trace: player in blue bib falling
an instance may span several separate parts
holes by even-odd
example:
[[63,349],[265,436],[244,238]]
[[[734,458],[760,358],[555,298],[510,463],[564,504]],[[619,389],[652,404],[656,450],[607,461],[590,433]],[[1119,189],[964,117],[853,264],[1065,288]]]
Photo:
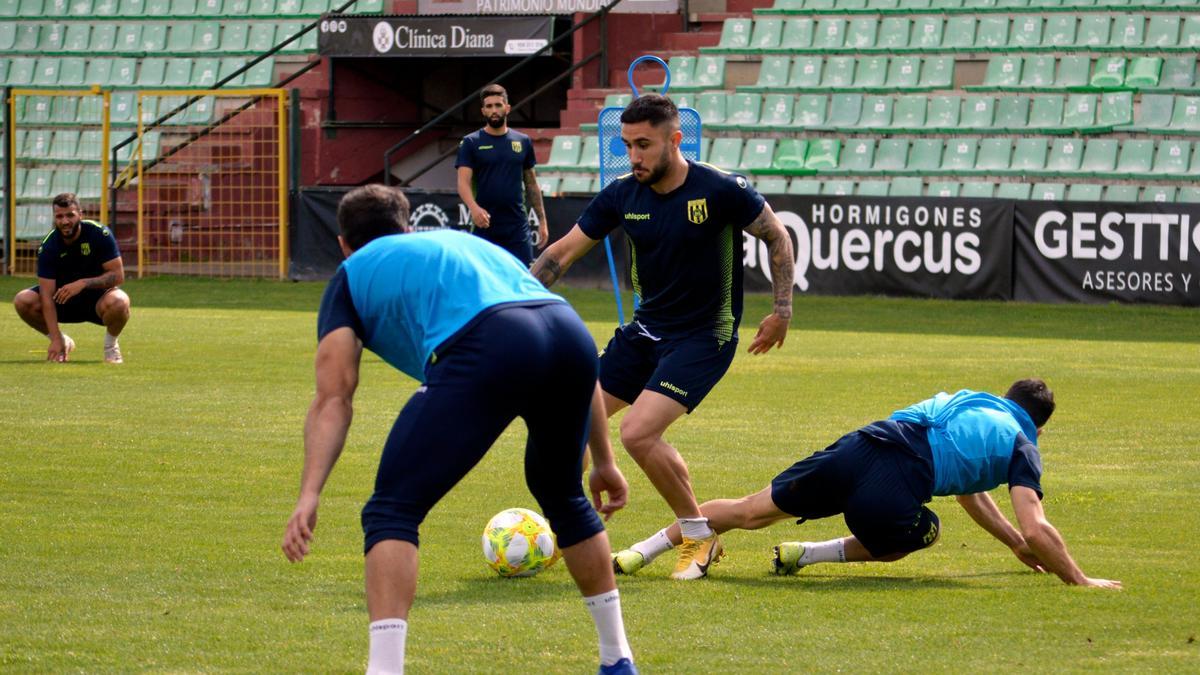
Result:
[[[482,457],[514,418],[522,416],[528,429],[525,462],[527,484],[557,536],[557,543],[599,631],[601,673],[636,673],[624,630],[605,529],[595,509],[608,516],[625,504],[626,483],[613,458],[596,383],[595,344],[579,317],[561,298],[550,293],[511,255],[469,234],[447,230],[406,234],[408,205],[401,192],[373,184],[349,192],[338,207],[339,242],[347,258],[327,286],[319,311],[315,396],[305,423],[305,459],[299,499],[286,528],[282,549],[292,562],[304,559],[316,524],[319,494],[345,444],[363,347],[421,383],[400,413],[383,448],[373,494],[362,510],[367,604],[371,622],[368,673],[403,673],[408,613],[415,594],[418,560],[418,528],[429,511]],[[596,508],[587,500],[580,483],[584,448],[593,416],[600,421],[592,429],[594,467],[589,482]]]
[[[1067,584],[1120,589],[1121,582],[1086,576],[1071,557],[1059,532],[1046,518],[1042,505],[1041,462],[1037,439],[1055,408],[1053,393],[1040,378],[1016,381],[1003,397],[963,389],[955,394],[940,393],[841,437],[829,447],[798,462],[775,477],[767,488],[739,499],[712,500],[700,506],[714,530],[757,529],[791,518],[810,520],[841,514],[852,535],[821,542],[786,542],[775,547],[774,572],[787,576],[815,563],[894,561],[934,544],[940,534],[940,520],[925,504],[934,496],[953,496],[977,524],[1007,546],[1021,562],[1039,572],[1052,572]],[[1006,483],[1018,524],[1015,528],[999,509],[987,491]],[[682,537],[673,525],[667,534],[676,544]],[[668,548],[649,551],[648,561]]]
[[[634,292],[641,300],[631,323],[618,329],[601,356],[600,379],[608,416],[630,405],[621,425],[621,441],[673,511],[684,534],[673,579],[699,579],[721,555],[721,544],[700,512],[683,458],[662,436],[678,417],[695,409],[726,372],[735,354],[742,311],[742,231],[766,241],[774,293],[774,311],[763,319],[748,351],[758,355],[783,344],[791,317],[794,256],[790,237],[765,201],[743,177],[685,159],[680,152],[681,133],[678,111],[669,98],[653,94],[635,98],[623,112],[621,136],[629,155],[632,172],[615,180],[597,195],[568,234],[550,246],[531,268],[534,274],[548,286],[613,229],[622,226],[630,246]],[[617,573],[632,574],[642,565],[638,549],[667,540],[664,531],[613,558]]]

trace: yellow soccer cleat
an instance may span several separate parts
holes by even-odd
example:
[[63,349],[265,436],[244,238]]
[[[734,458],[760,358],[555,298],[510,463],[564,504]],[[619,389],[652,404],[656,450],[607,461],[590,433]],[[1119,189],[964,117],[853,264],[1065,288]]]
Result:
[[644,567],[646,563],[644,556],[640,553],[631,549],[627,549],[616,553],[612,554],[612,563],[614,573],[618,575],[632,575]]
[[774,548],[773,572],[778,575],[793,575],[799,572],[805,565],[799,562],[806,549],[801,542],[783,542]]
[[674,571],[670,575],[672,579],[681,580],[691,580],[705,577],[710,566],[718,561],[724,554],[722,546],[717,535],[713,533],[711,537],[697,540],[684,537],[680,549],[679,558]]

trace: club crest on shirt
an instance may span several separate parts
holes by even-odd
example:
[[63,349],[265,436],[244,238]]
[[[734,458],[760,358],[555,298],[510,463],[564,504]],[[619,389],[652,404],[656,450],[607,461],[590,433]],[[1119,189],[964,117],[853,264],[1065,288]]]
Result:
[[701,224],[707,220],[708,215],[706,198],[687,201],[687,216],[689,221],[695,224]]
[[511,141],[511,146],[514,153],[521,153],[522,149],[522,143],[519,141]]
[[81,245],[81,254],[87,256],[85,255],[90,255],[90,243],[84,241]]

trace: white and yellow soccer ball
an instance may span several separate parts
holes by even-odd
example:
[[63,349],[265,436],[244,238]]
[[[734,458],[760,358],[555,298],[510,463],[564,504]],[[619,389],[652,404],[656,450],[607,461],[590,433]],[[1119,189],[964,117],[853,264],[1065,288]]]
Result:
[[548,523],[539,513],[523,508],[510,508],[498,513],[489,520],[482,534],[482,547],[484,558],[488,566],[502,577],[523,577],[532,576],[555,563],[560,556],[555,537]]

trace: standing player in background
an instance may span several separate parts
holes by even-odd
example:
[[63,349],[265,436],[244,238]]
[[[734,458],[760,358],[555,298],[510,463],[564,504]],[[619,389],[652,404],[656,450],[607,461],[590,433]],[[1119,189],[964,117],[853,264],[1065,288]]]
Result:
[[[741,498],[713,500],[700,506],[714,530],[759,529],[789,518],[816,519],[842,514],[852,536],[820,542],[785,542],[775,548],[774,571],[787,576],[815,563],[892,562],[934,544],[940,535],[940,520],[926,505],[933,496],[953,495],[976,523],[1010,549],[1016,558],[1037,572],[1053,572],[1066,584],[1119,589],[1121,582],[1086,576],[1069,554],[1059,531],[1047,520],[1042,505],[1041,462],[1037,439],[1055,408],[1053,393],[1040,378],[1014,382],[1003,398],[964,389],[953,395],[944,393],[895,412],[886,420],[874,422],[844,436],[822,451],[812,454],[776,476],[766,488]],[[1019,528],[1005,517],[987,491],[1006,483]],[[667,528],[671,541],[680,541],[678,527]]]
[[88,322],[105,326],[104,359],[107,363],[120,364],[124,361],[117,341],[130,316],[130,298],[118,287],[124,280],[123,262],[114,237],[109,229],[96,222],[82,219],[79,203],[74,193],[61,193],[52,199],[55,227],[42,241],[37,252],[38,285],[18,292],[13,301],[18,314],[28,325],[49,338],[47,360],[65,363],[76,346],[72,339],[62,331],[61,324]]
[[531,140],[527,135],[508,128],[507,117],[511,109],[505,88],[497,84],[490,84],[481,91],[482,113],[487,123],[483,128],[464,137],[460,144],[456,162],[458,195],[470,211],[475,234],[507,250],[527,266],[533,261],[529,234],[527,206],[532,206],[538,220],[538,248],[544,248],[548,240],[548,226],[540,190],[533,167],[536,161]]
[[[668,97],[652,94],[634,99],[621,115],[622,133],[633,171],[611,183],[591,202],[570,232],[545,250],[530,270],[549,287],[574,263],[617,226],[623,226],[630,246],[634,292],[642,298],[631,323],[618,329],[601,356],[600,380],[608,417],[631,405],[621,424],[621,441],[671,508],[682,531],[682,545],[672,579],[696,579],[706,575],[709,565],[721,556],[721,544],[699,509],[683,457],[662,438],[667,428],[684,413],[690,413],[725,374],[734,357],[742,308],[742,231],[767,242],[774,293],[774,311],[762,320],[748,352],[759,355],[783,344],[791,317],[794,255],[790,237],[772,210],[743,177],[685,159],[680,152],[681,133],[678,110]],[[613,557],[614,570],[625,575],[635,573],[652,550],[672,546],[664,530]]]
[[[546,291],[515,259],[466,233],[444,230],[407,235],[408,202],[400,192],[373,184],[348,192],[338,207],[339,243],[347,258],[327,286],[319,311],[315,395],[305,423],[305,457],[299,500],[287,524],[282,549],[296,563],[307,555],[317,520],[319,494],[343,448],[351,420],[363,347],[421,383],[401,412],[383,448],[373,495],[362,510],[370,647],[368,674],[403,673],[408,614],[415,595],[418,564],[418,528],[430,510],[483,456],[515,416],[524,417],[528,431],[525,459],[527,484],[555,532],[565,560],[599,631],[601,673],[637,673],[626,638],[611,564],[609,542],[596,508],[607,517],[625,504],[627,485],[606,442],[593,447],[593,467],[589,482],[595,506],[585,497],[579,478],[591,418],[602,433],[606,429],[596,379],[595,344],[581,320],[561,298]],[[472,414],[464,424],[463,410]]]

